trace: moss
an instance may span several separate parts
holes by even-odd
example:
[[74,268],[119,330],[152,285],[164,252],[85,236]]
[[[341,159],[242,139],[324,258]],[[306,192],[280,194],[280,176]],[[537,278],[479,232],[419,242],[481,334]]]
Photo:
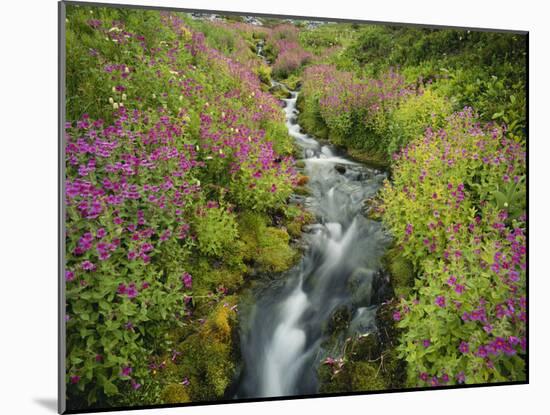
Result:
[[384,258],[385,266],[390,274],[390,280],[397,297],[403,296],[407,296],[414,284],[414,268],[412,262],[403,257],[397,249],[393,248],[387,252]]
[[392,389],[397,389],[405,387],[406,375],[406,362],[403,360],[398,358],[396,348],[391,348],[383,355],[383,359],[381,368],[381,372],[386,380],[387,384],[387,388]]
[[294,189],[294,193],[297,195],[303,196],[307,196],[311,195],[311,191],[306,187],[297,187]]
[[351,314],[349,309],[345,306],[341,306],[336,309],[332,314],[326,325],[325,330],[329,333],[335,334],[347,329],[351,320]]
[[243,258],[251,262],[257,267],[260,272],[274,272],[276,273],[284,271],[291,267],[297,258],[297,252],[289,246],[289,235],[285,229],[267,226],[267,217],[257,213],[246,213],[239,219],[239,230],[243,244]]
[[234,312],[229,309],[228,302],[224,301],[224,305],[220,306],[215,309],[212,315],[205,324],[202,332],[206,338],[207,337],[223,342],[230,340],[231,333],[230,318],[230,314]]
[[305,168],[305,162],[302,160],[296,160],[295,165],[295,166],[297,169],[301,169]]
[[287,87],[290,90],[295,90],[299,88],[301,84],[301,78],[295,74],[291,74],[293,75],[288,76],[283,82]]
[[390,166],[390,161],[386,154],[382,154],[370,151],[366,151],[362,149],[358,149],[350,147],[346,149],[350,157],[356,161],[366,164],[371,167],[385,169]]
[[283,99],[290,98],[291,94],[290,93],[284,86],[275,84],[277,85],[272,86],[269,91],[272,95],[279,99]]
[[350,348],[353,359],[357,361],[369,361],[376,360],[380,356],[381,352],[381,347],[379,339],[376,333],[369,333],[368,335],[360,337],[354,341]]
[[353,391],[373,391],[386,389],[386,383],[375,364],[364,362],[358,362],[353,365],[350,375],[351,385]]
[[386,302],[380,305],[377,309],[375,317],[376,325],[378,329],[378,337],[383,350],[392,349],[397,343],[398,334],[393,317],[393,312],[395,311],[396,301],[395,301]]
[[234,296],[225,298],[217,305],[197,332],[188,337],[178,345],[178,350],[181,354],[174,368],[167,366],[172,376],[180,378],[187,377],[191,383],[186,387],[191,401],[223,399],[226,390],[230,384],[235,374],[235,344],[233,332],[237,324],[236,314],[231,307],[236,304],[238,299]]
[[358,392],[369,391],[375,391],[387,389],[387,384],[385,380],[378,369],[378,365],[368,362],[347,362],[339,373],[334,375],[330,367],[324,364],[319,372],[320,386],[320,393],[327,393]]
[[183,403],[190,402],[191,400],[188,393],[187,389],[183,384],[172,383],[165,386],[161,394],[161,398],[163,403],[172,404],[179,403]]
[[297,254],[296,251],[289,246],[289,236],[286,230],[272,227],[267,227],[264,232],[259,238],[259,256],[256,260],[262,269],[271,272],[281,272],[286,270],[292,266],[296,259]]
[[203,256],[196,258],[190,266],[188,270],[194,277],[193,284],[193,290],[196,295],[204,295],[209,292],[217,290],[221,285],[231,291],[237,290],[243,284],[243,276],[246,270],[239,253],[235,257],[235,263],[231,264],[227,264],[215,259]]
[[307,224],[314,222],[314,217],[312,213],[306,210],[302,207],[294,206],[289,206],[286,210],[286,217],[285,224],[288,234],[293,238],[300,238],[302,231],[302,227]]
[[377,221],[381,221],[383,214],[383,202],[381,198],[377,197],[368,200],[364,203],[363,210],[364,215],[369,219]]

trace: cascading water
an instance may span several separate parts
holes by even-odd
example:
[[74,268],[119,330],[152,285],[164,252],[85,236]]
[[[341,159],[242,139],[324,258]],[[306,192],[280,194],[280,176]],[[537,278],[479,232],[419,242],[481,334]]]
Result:
[[347,309],[352,317],[347,330],[337,348],[341,348],[344,338],[376,331],[375,316],[378,300],[376,289],[385,285],[380,270],[380,260],[389,242],[389,238],[378,222],[365,218],[361,212],[363,200],[375,195],[386,175],[337,155],[334,149],[301,132],[297,119],[296,105],[298,92],[291,91],[291,97],[285,100],[286,123],[289,133],[303,150],[305,174],[309,176],[308,185],[311,195],[305,198],[296,196],[294,202],[303,204],[315,214],[318,223],[310,225],[304,237],[307,247],[300,263],[285,275],[255,291],[255,302],[241,320],[241,352],[243,359],[243,367],[236,389],[236,398],[267,397],[311,394],[318,392],[317,369],[323,359],[331,353],[339,354],[340,350],[327,350],[325,341],[330,334],[326,328],[336,310]]

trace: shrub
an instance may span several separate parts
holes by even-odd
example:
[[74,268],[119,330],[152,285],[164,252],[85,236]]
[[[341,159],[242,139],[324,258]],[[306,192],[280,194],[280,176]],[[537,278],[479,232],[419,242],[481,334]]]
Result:
[[[521,183],[525,170],[525,152],[522,145],[507,137],[497,125],[480,125],[471,110],[466,109],[449,117],[447,128],[436,131],[428,129],[424,137],[413,141],[396,156],[393,185],[387,183],[383,191],[384,207],[384,220],[395,236],[403,257],[413,262],[419,274],[410,297],[401,300],[401,305],[393,315],[402,331],[399,353],[408,363],[408,385],[431,385],[493,382],[525,379],[525,320],[526,316],[525,283],[526,258],[525,213],[511,218],[511,207],[500,206],[494,196],[496,190],[511,182]],[[520,208],[524,213],[525,203]]]
[[390,156],[401,149],[414,139],[422,136],[427,127],[437,131],[444,126],[446,122],[446,118],[451,114],[451,105],[449,101],[439,96],[431,90],[427,89],[420,94],[410,96],[399,105],[389,116],[389,125],[386,134],[389,135],[387,151]]
[[237,225],[233,215],[220,207],[210,207],[212,208],[200,209],[194,220],[197,233],[197,239],[199,248],[201,252],[207,255],[220,256],[233,245],[238,236]]

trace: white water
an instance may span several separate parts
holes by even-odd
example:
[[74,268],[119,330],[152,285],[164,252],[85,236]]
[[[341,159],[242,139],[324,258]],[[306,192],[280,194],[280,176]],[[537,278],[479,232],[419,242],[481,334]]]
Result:
[[374,320],[378,292],[384,285],[379,272],[379,261],[389,241],[378,222],[366,219],[361,213],[362,201],[376,194],[386,175],[340,156],[335,149],[302,132],[297,121],[296,103],[298,92],[291,92],[291,98],[285,100],[286,123],[289,133],[303,150],[305,166],[304,173],[309,176],[310,198],[296,197],[295,203],[302,203],[316,215],[317,221],[303,237],[308,247],[299,265],[271,284],[267,284],[256,293],[256,302],[241,324],[241,349],[244,365],[237,387],[237,397],[269,397],[316,393],[318,386],[316,370],[323,358],[330,354],[338,354],[339,350],[326,350],[323,343],[330,334],[324,329],[335,311],[343,307],[348,309],[352,317],[345,336],[361,335],[376,330]]

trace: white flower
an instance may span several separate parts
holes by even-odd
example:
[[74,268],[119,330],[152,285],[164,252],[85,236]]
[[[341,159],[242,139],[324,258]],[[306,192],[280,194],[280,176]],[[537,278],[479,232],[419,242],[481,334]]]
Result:
[[116,89],[114,85],[112,88],[112,92],[115,93],[116,91]]
[[120,107],[124,107],[124,105],[121,101],[119,104]]
[[181,94],[179,97],[179,101],[183,101],[183,97]]
[[153,99],[156,99],[156,94],[153,93],[152,96]]
[[128,67],[125,67],[125,68],[124,72],[127,73],[131,72],[130,71]]
[[117,102],[113,103],[113,109],[117,110],[119,107],[117,103],[115,103]]
[[127,99],[127,95],[124,93],[123,93],[121,98],[122,98],[123,101]]
[[113,98],[111,96],[109,99],[109,103],[112,105],[114,102]]

